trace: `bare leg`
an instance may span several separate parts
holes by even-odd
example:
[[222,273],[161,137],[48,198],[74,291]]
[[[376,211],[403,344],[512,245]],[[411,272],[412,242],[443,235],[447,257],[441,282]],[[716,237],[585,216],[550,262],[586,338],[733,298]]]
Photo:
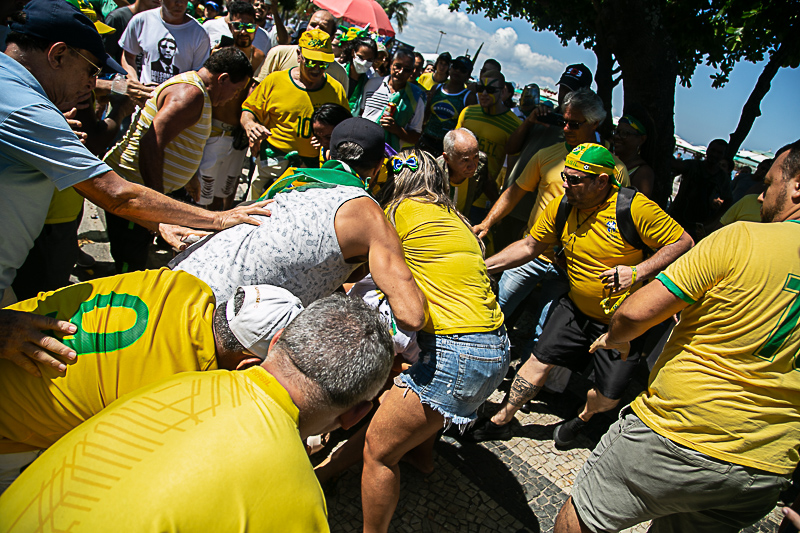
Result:
[[504,425],[510,422],[522,406],[536,396],[546,381],[549,373],[554,365],[548,365],[541,362],[533,355],[519,368],[513,381],[509,392],[504,399],[499,410],[491,419],[494,424]]
[[418,395],[395,386],[388,392],[368,428],[364,450],[364,466],[362,476],[362,502],[365,533],[386,532],[399,499],[400,477],[398,463],[407,452],[426,441],[442,427],[444,422],[443,416],[430,408],[421,404]]
[[333,477],[343,472],[358,463],[362,461],[365,438],[368,426],[364,426],[332,454],[314,469],[320,483],[324,483]]
[[617,406],[620,400],[619,399],[613,400],[606,397],[599,392],[596,388],[592,388],[587,394],[587,402],[584,407],[579,416],[584,422],[588,422],[591,417],[595,414],[608,411]]
[[581,521],[576,511],[571,498],[571,496],[563,505],[556,519],[554,530],[554,533],[593,533]]
[[435,433],[427,440],[408,452],[402,457],[401,461],[410,465],[419,471],[424,474],[428,474],[432,473],[434,469],[433,456],[433,448],[435,444],[437,435]]

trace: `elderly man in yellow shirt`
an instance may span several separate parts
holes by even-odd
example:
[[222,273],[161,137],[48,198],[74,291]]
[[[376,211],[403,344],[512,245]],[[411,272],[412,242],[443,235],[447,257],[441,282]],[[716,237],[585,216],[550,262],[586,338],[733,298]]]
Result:
[[180,372],[241,368],[258,363],[265,358],[270,338],[302,310],[301,302],[286,289],[265,285],[240,288],[228,302],[217,303],[210,288],[198,278],[184,272],[162,269],[135,272],[77,284],[12,305],[7,309],[28,312],[70,321],[78,327],[76,333],[63,338],[62,342],[76,351],[77,359],[68,363],[65,376],[49,365],[36,363],[43,377],[34,376],[8,360],[0,359],[0,491],[6,488],[23,468],[37,457],[40,452],[120,397],[145,385]]
[[152,384],[122,398],[63,438],[34,463],[0,499],[0,530],[29,531],[40,529],[68,529],[74,533],[112,530],[201,532],[216,531],[272,531],[308,533],[329,531],[324,495],[309,462],[303,438],[341,427],[349,428],[370,411],[372,401],[388,378],[393,359],[392,336],[377,312],[361,300],[337,293],[310,305],[279,335],[262,364],[237,373],[223,370],[183,373]]
[[607,149],[597,144],[586,143],[578,146],[567,155],[562,175],[568,209],[562,228],[557,217],[564,196],[556,198],[550,203],[526,236],[486,261],[489,272],[496,273],[525,263],[537,257],[550,246],[562,244],[570,291],[556,302],[530,358],[517,372],[510,390],[497,413],[474,433],[482,440],[510,437],[511,428],[508,424],[524,403],[534,398],[544,384],[550,371],[557,365],[581,371],[592,360],[595,370],[595,387],[588,392],[587,401],[579,416],[556,427],[554,438],[558,445],[565,446],[572,442],[594,414],[610,410],[617,405],[632,376],[638,357],[622,361],[613,350],[601,350],[591,358],[588,351],[591,344],[606,329],[612,312],[628,292],[640,286],[640,282],[653,277],[693,245],[691,237],[652,201],[637,192],[630,203],[630,216],[641,241],[656,253],[645,259],[644,252],[623,238],[617,207],[620,196],[615,159]]

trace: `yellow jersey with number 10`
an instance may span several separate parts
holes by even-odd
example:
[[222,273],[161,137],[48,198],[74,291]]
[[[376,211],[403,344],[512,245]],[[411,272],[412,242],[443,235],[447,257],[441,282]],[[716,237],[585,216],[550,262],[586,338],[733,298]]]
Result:
[[11,453],[47,447],[121,396],[142,386],[179,372],[216,369],[217,365],[212,327],[215,299],[211,290],[204,282],[185,272],[163,269],[136,272],[80,283],[12,305],[8,309],[31,312],[70,321],[79,327],[76,334],[64,337],[62,342],[76,351],[78,359],[67,364],[66,374],[62,375],[50,366],[38,365],[43,377],[34,377],[7,359],[0,359],[0,453]]

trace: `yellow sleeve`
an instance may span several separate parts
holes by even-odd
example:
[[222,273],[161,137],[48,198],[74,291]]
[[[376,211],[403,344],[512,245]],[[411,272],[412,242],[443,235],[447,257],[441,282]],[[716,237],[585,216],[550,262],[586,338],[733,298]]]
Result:
[[677,241],[685,230],[660,208],[657,204],[642,194],[636,194],[631,205],[631,213],[633,221],[644,243],[652,249],[656,250]]
[[261,124],[266,124],[267,108],[267,103],[273,84],[273,80],[270,75],[262,82],[255,89],[242,104],[242,110],[251,112]]
[[541,151],[538,151],[528,162],[519,176],[516,181],[516,185],[529,192],[535,191],[538,186],[540,179],[541,160],[539,155]]
[[[560,239],[556,235],[556,215],[563,195],[561,195],[551,201],[533,225],[530,230],[529,234],[536,240],[540,242],[552,245],[558,243]],[[565,222],[565,230],[567,225]]]
[[630,177],[626,166],[618,157],[614,156],[616,163],[615,167],[618,172],[617,181],[624,187],[631,187]]
[[462,128],[465,118],[466,111],[470,107],[468,106],[463,109],[459,115],[459,117],[456,125],[456,129]]
[[750,236],[747,230],[747,224],[735,224],[716,231],[702,240],[692,249],[680,257],[655,277],[674,295],[691,304],[701,299],[707,291],[719,283],[725,276],[729,274],[735,263],[734,253],[738,250],[750,250]]

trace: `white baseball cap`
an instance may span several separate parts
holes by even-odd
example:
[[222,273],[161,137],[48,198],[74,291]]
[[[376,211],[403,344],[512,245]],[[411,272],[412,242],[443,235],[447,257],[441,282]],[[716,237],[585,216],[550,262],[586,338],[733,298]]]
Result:
[[[235,295],[226,304],[226,316],[231,331],[238,341],[251,353],[262,360],[266,358],[270,343],[277,332],[285,327],[304,309],[300,300],[289,291],[280,287],[269,285],[256,285],[237,288]],[[244,302],[236,312],[235,307],[236,296],[244,293]]]

